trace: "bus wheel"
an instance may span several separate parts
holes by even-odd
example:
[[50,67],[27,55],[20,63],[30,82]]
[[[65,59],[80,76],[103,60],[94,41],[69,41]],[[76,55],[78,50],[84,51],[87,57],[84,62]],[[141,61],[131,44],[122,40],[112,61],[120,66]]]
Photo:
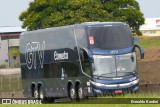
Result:
[[41,100],[44,100],[44,94],[43,87],[41,85],[39,88],[38,98]]
[[71,85],[69,91],[69,96],[71,100],[75,99],[75,88],[74,90],[73,85]]
[[34,98],[38,98],[38,91],[35,87],[34,90]]
[[82,87],[79,85],[78,87],[78,91],[77,96],[78,94],[78,99],[80,99],[84,98],[83,91]]

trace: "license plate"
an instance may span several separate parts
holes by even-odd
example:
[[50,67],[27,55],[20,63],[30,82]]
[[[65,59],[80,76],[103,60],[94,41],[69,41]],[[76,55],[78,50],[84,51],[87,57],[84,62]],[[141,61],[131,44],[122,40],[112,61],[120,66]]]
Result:
[[122,93],[122,90],[115,90],[115,92],[116,94],[121,93]]

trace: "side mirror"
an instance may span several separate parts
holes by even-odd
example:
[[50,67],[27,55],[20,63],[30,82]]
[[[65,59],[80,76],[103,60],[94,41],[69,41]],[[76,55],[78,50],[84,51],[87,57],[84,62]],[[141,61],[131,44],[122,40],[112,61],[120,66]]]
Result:
[[135,48],[138,48],[140,52],[141,59],[144,59],[144,51],[139,45],[135,44]]

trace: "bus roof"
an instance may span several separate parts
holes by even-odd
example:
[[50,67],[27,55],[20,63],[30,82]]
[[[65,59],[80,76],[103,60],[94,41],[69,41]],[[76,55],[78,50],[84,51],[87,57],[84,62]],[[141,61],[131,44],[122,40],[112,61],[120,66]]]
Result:
[[126,23],[120,22],[83,22],[85,23],[78,24],[74,24],[74,26],[79,27],[96,27],[109,26],[119,26],[128,25]]
[[97,27],[108,26],[112,26],[123,25],[121,26],[126,25],[128,24],[121,22],[83,22],[85,23],[70,25],[56,27],[52,27],[44,29],[39,29],[37,30],[24,32],[24,33],[28,33],[31,32],[29,33],[34,32],[49,31],[55,29],[53,30],[59,29],[63,29],[73,27]]

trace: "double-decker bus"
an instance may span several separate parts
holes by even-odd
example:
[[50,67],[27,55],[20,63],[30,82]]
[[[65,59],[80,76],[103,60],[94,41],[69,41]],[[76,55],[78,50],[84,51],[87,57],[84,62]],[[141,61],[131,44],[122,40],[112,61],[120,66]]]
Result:
[[137,67],[137,63],[135,50],[136,46],[140,51],[141,59],[145,56],[142,48],[134,43],[130,27],[126,24],[121,22],[88,22],[86,23],[78,24],[66,26],[43,29],[33,31],[29,31],[25,32],[20,35],[20,55],[21,69],[22,79],[23,93],[25,97],[33,97],[42,99],[46,97],[60,98],[61,97],[68,97],[72,99],[78,99],[93,95],[106,94],[121,93],[133,91],[137,91],[139,88],[139,81]]

